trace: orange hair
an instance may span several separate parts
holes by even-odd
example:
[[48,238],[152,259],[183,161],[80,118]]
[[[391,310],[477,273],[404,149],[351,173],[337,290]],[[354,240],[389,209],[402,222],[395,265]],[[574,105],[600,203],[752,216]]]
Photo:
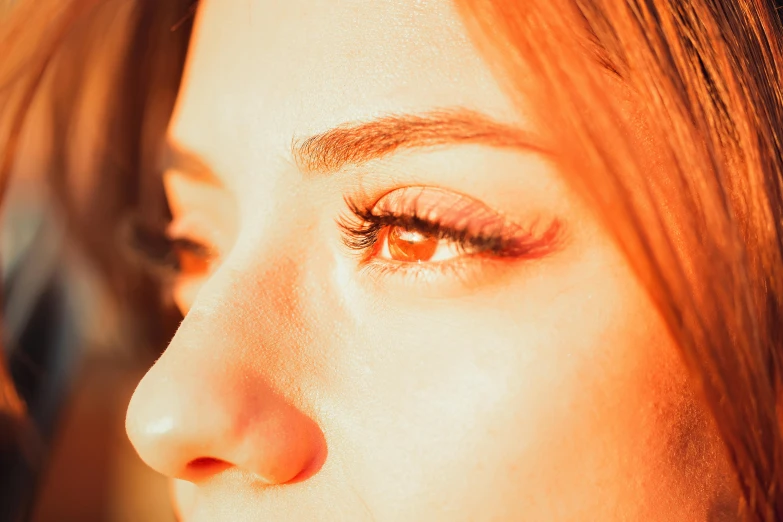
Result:
[[[132,325],[133,342],[163,351],[180,317],[162,302],[158,280],[126,257],[118,241],[120,227],[130,213],[143,214],[151,219],[166,219],[166,206],[155,160],[177,93],[186,54],[195,2],[191,0],[170,0],[163,2],[112,0],[18,0],[11,7],[0,2],[0,194],[1,200],[10,176],[43,175],[47,190],[56,193],[54,214],[70,228],[69,243],[76,243],[116,295],[117,314]],[[25,405],[12,386],[8,365],[0,344],[0,457],[18,451],[31,468],[41,463],[46,453],[26,416]],[[30,491],[19,492],[24,498],[12,498],[16,493],[0,490],[0,512],[8,502],[25,504]]]
[[[570,145],[562,157],[564,173],[592,205],[621,246],[660,311],[713,417],[742,492],[744,518],[753,521],[783,521],[783,448],[778,413],[783,365],[783,127],[783,32],[770,0],[529,0],[457,0],[464,19],[512,96],[534,99],[541,125]],[[630,105],[634,121],[627,122]]]

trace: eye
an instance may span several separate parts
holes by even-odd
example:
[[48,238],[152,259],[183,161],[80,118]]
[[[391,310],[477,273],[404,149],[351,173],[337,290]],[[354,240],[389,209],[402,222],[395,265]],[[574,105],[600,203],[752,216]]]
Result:
[[420,263],[436,261],[445,261],[460,256],[459,247],[447,239],[441,239],[436,235],[400,226],[390,226],[381,237],[382,245],[378,257],[394,261],[410,263]]
[[132,215],[123,225],[121,232],[121,244],[130,261],[137,263],[149,273],[168,283],[176,280],[197,278],[210,272],[216,258],[216,250],[205,242],[184,236],[174,237],[169,232],[170,225],[163,223],[150,224]]
[[[475,199],[443,189],[431,187],[407,187],[389,193],[373,204],[365,206],[355,201],[347,200],[350,213],[343,216],[338,223],[343,233],[343,242],[352,251],[358,254],[364,263],[382,262],[405,266],[446,265],[461,258],[533,258],[543,256],[554,247],[559,236],[560,225],[557,220],[535,220],[527,227],[523,227]],[[541,229],[540,223],[548,225]]]
[[178,276],[185,277],[197,277],[207,274],[211,269],[211,264],[214,257],[212,248],[200,242],[187,238],[171,238],[171,249],[175,262],[174,268]]

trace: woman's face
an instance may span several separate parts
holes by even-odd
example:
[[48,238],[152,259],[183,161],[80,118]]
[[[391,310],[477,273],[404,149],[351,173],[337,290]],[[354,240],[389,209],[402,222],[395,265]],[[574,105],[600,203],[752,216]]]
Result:
[[181,258],[174,299],[187,316],[167,350],[139,385],[128,412],[128,432],[143,460],[175,481],[174,489],[183,519],[208,521],[293,520],[532,520],[703,520],[715,477],[716,451],[668,335],[621,254],[586,207],[568,188],[557,167],[558,143],[548,142],[529,116],[507,98],[470,41],[451,3],[444,0],[215,0],[201,2],[183,86],[170,130],[171,162],[164,181],[175,220],[169,230]]

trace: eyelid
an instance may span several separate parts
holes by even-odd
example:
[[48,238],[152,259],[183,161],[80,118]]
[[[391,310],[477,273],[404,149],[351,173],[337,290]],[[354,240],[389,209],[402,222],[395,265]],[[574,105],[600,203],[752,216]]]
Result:
[[197,214],[189,214],[180,215],[171,220],[166,228],[166,235],[172,239],[179,238],[189,238],[202,237],[207,235],[210,227],[208,220],[200,218]]
[[428,187],[407,187],[387,194],[376,202],[372,212],[377,215],[402,216],[415,216],[425,222],[439,225],[446,228],[464,230],[466,235],[476,235],[482,232],[499,232],[506,228],[518,228],[501,213],[470,197],[440,188]]
[[181,241],[183,245],[188,243],[201,245],[210,256],[216,256],[220,254],[220,246],[216,240],[219,236],[218,231],[214,229],[214,224],[207,218],[196,213],[191,214],[185,214],[170,221],[165,231],[166,237],[173,241]]
[[[471,197],[442,188],[417,186],[401,188],[383,195],[369,206],[347,198],[346,202],[353,216],[341,220],[340,225],[344,233],[344,244],[354,252],[359,252],[363,262],[369,261],[375,253],[373,249],[384,227],[403,226],[470,246],[489,257],[530,259],[544,256],[557,246],[561,231],[560,220],[554,219],[544,222],[539,215],[533,220],[528,219],[527,228],[509,219],[502,213]],[[540,227],[542,223],[548,224],[546,228]]]
[[179,248],[188,252],[206,261],[210,261],[217,257],[217,251],[212,245],[186,236],[181,237],[171,237],[169,239],[173,248]]

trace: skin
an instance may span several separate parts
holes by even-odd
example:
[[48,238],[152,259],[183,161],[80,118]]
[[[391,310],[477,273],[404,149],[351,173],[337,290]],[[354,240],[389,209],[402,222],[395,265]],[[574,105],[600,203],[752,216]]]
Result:
[[[145,463],[174,479],[176,503],[183,519],[208,521],[293,520],[704,520],[715,507],[714,486],[721,478],[713,436],[660,319],[623,258],[586,206],[570,191],[557,167],[557,151],[446,139],[434,147],[407,147],[382,156],[319,171],[292,152],[292,143],[334,128],[393,114],[427,114],[440,109],[471,111],[536,137],[533,119],[511,104],[468,37],[451,3],[438,0],[286,0],[201,1],[184,81],[168,137],[174,149],[187,152],[164,175],[174,219],[170,233],[212,245],[214,257],[186,268],[174,286],[175,300],[187,316],[167,350],[141,382],[129,406],[127,433]],[[459,255],[437,263],[410,264],[402,271],[377,269],[390,264],[377,256],[370,268],[345,249],[337,220],[348,212],[344,197],[372,202],[406,187],[438,188],[447,198],[460,193],[524,227],[541,232],[540,224],[561,223],[558,245],[535,259]]]

